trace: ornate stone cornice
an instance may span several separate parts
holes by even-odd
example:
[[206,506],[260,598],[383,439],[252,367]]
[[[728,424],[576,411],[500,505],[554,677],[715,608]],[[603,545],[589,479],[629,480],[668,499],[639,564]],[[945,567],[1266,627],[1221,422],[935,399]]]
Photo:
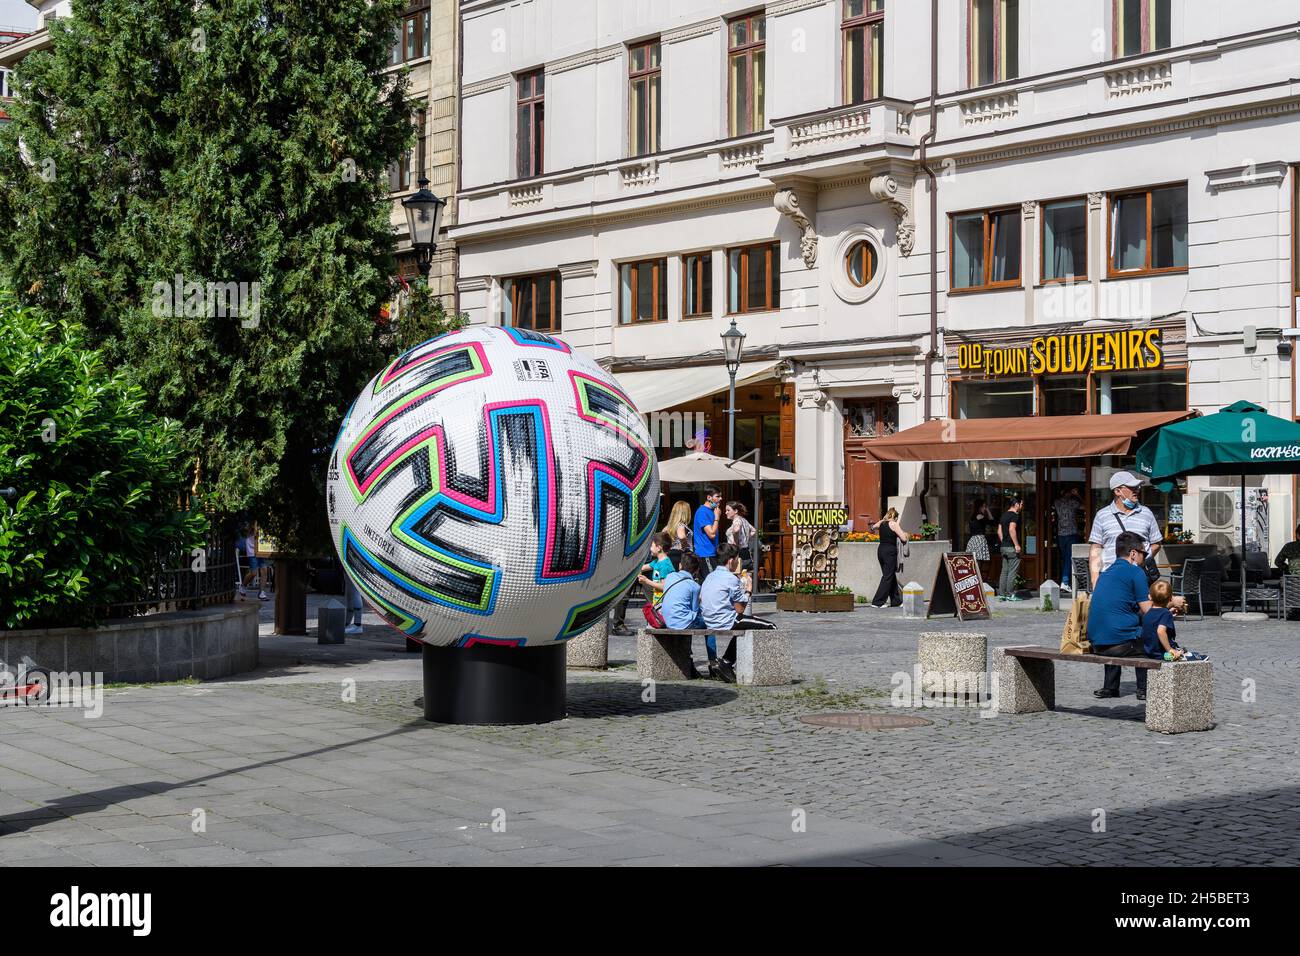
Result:
[[472,277],[461,277],[457,279],[456,285],[458,292],[467,293],[485,291],[490,287],[491,279],[489,276],[476,276]]
[[1259,163],[1249,162],[1236,166],[1205,172],[1211,192],[1217,192],[1228,189],[1265,185],[1282,186],[1286,180],[1288,165],[1280,161],[1268,161]]
[[813,7],[822,6],[832,1],[830,0],[779,0],[767,4],[765,13],[769,17],[783,15]]
[[694,24],[661,34],[661,43],[669,44],[715,34],[720,30],[721,26],[719,22],[715,20]]
[[598,260],[589,260],[562,264],[557,267],[562,278],[566,280],[582,278],[594,276],[597,272]]
[[502,75],[463,86],[462,94],[465,98],[506,88],[510,80],[510,75]]
[[818,250],[818,239],[814,226],[802,210],[797,194],[790,188],[778,189],[773,198],[773,204],[777,211],[792,220],[801,231],[800,249],[806,268],[811,269],[816,265]]
[[545,65],[545,74],[548,76],[580,68],[588,65],[602,63],[617,58],[623,53],[624,48],[620,43],[593,50],[588,50],[572,56]]
[[915,238],[915,226],[910,184],[901,185],[893,174],[882,174],[872,178],[868,188],[874,198],[890,207],[896,218],[896,241],[902,255],[909,256],[913,250]]

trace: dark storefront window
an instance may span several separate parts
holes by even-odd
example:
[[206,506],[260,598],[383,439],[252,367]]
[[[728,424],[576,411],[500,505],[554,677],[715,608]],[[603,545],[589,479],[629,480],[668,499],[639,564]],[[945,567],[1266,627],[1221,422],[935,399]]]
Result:
[[1093,375],[1093,391],[1094,409],[1101,413],[1120,414],[1134,412],[1152,412],[1179,411],[1187,408],[1186,369],[1152,372],[1106,373]]
[[1027,378],[980,381],[966,380],[955,383],[959,419],[1022,417],[1032,416],[1034,412],[1034,379]]
[[1040,378],[1041,398],[1041,409],[1043,414],[1051,416],[1078,415],[1085,414],[1088,410],[1088,380],[1086,375],[1078,376],[1045,376]]

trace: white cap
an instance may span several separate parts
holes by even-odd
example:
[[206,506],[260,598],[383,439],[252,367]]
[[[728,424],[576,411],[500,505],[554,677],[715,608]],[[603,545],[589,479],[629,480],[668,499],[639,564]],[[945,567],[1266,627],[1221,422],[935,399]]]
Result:
[[1109,486],[1112,491],[1122,486],[1135,488],[1140,486],[1146,482],[1132,473],[1127,471],[1120,471],[1111,476]]

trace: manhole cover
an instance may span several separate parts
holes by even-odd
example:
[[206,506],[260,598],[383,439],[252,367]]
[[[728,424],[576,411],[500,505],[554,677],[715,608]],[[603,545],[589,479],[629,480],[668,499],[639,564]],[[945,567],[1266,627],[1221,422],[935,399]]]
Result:
[[806,715],[799,718],[802,722],[813,726],[842,728],[862,730],[877,730],[914,727],[930,725],[931,721],[914,716],[860,712],[844,712]]

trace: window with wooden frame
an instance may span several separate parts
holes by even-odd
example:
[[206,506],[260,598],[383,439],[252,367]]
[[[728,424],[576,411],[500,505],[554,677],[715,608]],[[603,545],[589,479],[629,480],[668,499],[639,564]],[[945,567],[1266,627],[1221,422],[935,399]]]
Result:
[[503,306],[504,310],[503,322],[506,326],[550,333],[561,333],[561,279],[558,272],[543,273],[502,279]]
[[659,322],[667,320],[667,258],[654,259],[619,264],[619,325],[647,322]]
[[1088,214],[1086,197],[1048,201],[1040,205],[1040,279],[1043,284],[1088,279],[1088,255],[1087,232]]
[[969,84],[974,87],[998,83],[1019,77],[1019,0],[969,0],[968,17],[968,44]]
[[712,309],[712,256],[710,252],[682,255],[682,313],[684,318],[693,318],[712,315]]
[[1292,166],[1292,181],[1293,185],[1291,230],[1292,241],[1293,289],[1296,297],[1300,299],[1300,165]]
[[517,174],[521,179],[541,175],[544,170],[544,69],[538,69],[518,75],[516,81],[517,124],[516,129]]
[[738,314],[778,310],[780,306],[780,246],[778,242],[728,249],[728,314]]
[[430,56],[431,22],[430,11],[427,7],[421,10],[408,11],[399,22],[390,53],[390,66]]
[[1187,271],[1188,265],[1188,199],[1186,182],[1172,185],[1114,193],[1109,198],[1108,235],[1108,277],[1118,277]]
[[1171,0],[1112,0],[1113,19],[1114,53],[1115,58],[1138,55],[1171,47]]
[[632,157],[658,152],[660,140],[661,86],[660,45],[657,39],[629,47],[629,150]]
[[954,292],[987,290],[1003,288],[1018,288],[1021,284],[1021,208],[1017,207],[950,215],[950,234],[949,247],[951,251],[950,290]]
[[883,94],[884,0],[842,0],[842,55],[843,71],[842,82],[844,104],[859,104],[880,98]]
[[729,69],[728,117],[729,135],[736,136],[761,131],[765,126],[765,31],[766,17],[763,11],[728,21]]
[[859,240],[850,247],[845,257],[845,268],[849,281],[858,288],[863,288],[870,284],[875,275],[877,267],[877,252],[873,244],[865,240]]
[[412,190],[426,167],[427,152],[426,121],[427,110],[423,101],[413,105],[411,121],[415,131],[415,141],[411,149],[404,152],[400,160],[389,167],[389,192],[400,192]]

